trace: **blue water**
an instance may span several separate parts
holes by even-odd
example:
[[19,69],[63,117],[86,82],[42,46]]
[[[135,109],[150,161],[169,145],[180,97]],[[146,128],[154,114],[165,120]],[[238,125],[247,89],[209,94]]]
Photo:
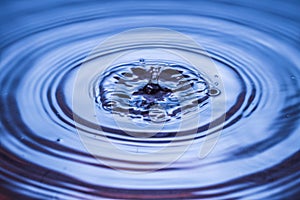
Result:
[[[192,1],[46,1],[1,1],[0,49],[1,53],[0,74],[0,171],[0,199],[209,199],[297,199],[300,195],[300,65],[300,1],[248,1],[244,0]],[[148,42],[132,44],[131,39],[118,41],[115,45],[104,45],[118,34],[133,30],[142,30],[146,28]],[[180,51],[186,55],[193,55],[197,66],[175,55],[171,55],[164,50]],[[107,67],[101,65],[100,60],[118,53],[126,53]],[[172,32],[160,35],[165,40],[152,41],[156,30]],[[201,156],[201,149],[212,140],[208,154]],[[187,38],[199,45],[200,49],[185,42]],[[216,73],[207,73],[209,67],[214,66]],[[212,65],[202,63],[205,56]],[[94,50],[99,50],[99,54],[93,57]],[[88,112],[91,106],[93,113]],[[175,35],[180,37],[174,40]]]

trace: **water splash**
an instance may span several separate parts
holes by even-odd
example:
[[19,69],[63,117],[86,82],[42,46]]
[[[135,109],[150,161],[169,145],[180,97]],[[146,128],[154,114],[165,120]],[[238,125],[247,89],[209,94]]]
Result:
[[167,63],[145,62],[143,59],[143,62],[133,62],[128,64],[124,64],[112,67],[100,77],[100,85],[96,87],[96,101],[100,108],[115,114],[118,114],[122,116],[126,115],[132,118],[157,123],[165,122],[181,118],[180,116],[197,110],[207,104],[209,96],[215,96],[220,93],[216,88],[208,89],[208,83],[199,73],[191,68],[175,64]]

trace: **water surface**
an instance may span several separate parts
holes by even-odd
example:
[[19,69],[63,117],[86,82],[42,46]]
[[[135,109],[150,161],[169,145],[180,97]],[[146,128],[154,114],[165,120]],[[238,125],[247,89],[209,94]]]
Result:
[[[1,1],[1,21],[0,110],[1,114],[0,135],[0,179],[0,199],[98,199],[102,198],[127,199],[294,199],[300,196],[300,155],[299,151],[300,75],[299,67],[300,59],[300,4],[296,1],[167,1],[49,1]],[[94,48],[110,37],[120,32],[143,27],[165,28],[179,32],[191,38],[206,51],[219,73],[213,76],[206,76],[201,69],[169,57],[141,53],[138,58],[130,58],[125,62],[113,64],[101,75],[95,74],[96,79],[86,79],[91,86],[93,92],[80,95],[78,102],[88,100],[94,102],[96,117],[101,121],[95,125],[85,121],[78,125],[74,122],[73,95],[75,77]],[[165,160],[157,154],[152,160],[132,160],[126,157],[120,158],[108,153],[97,159],[88,152],[78,133],[78,129],[87,132],[89,139],[97,144],[105,136],[94,132],[101,126],[109,141],[122,150],[146,157],[168,143],[179,147],[187,141],[194,141],[180,158],[162,168],[156,167]],[[206,136],[216,136],[216,130],[222,130],[217,143],[209,155],[201,160],[198,155]],[[225,95],[225,109],[215,117],[224,118],[223,123],[214,123],[209,114],[214,100],[219,99]],[[113,124],[115,118],[134,122],[141,128],[132,135]],[[178,123],[195,115],[201,118],[196,126],[182,127],[183,131],[178,133]],[[153,129],[145,129],[151,122],[154,127],[166,124],[166,128],[153,135]],[[193,49],[177,47],[189,52]],[[147,137],[140,134],[143,129]],[[113,48],[107,54],[117,51]]]

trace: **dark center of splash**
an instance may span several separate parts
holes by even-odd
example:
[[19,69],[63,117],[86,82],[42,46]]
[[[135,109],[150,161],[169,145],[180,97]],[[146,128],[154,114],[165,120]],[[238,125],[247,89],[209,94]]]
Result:
[[144,87],[140,89],[136,92],[133,93],[133,95],[142,95],[152,97],[154,98],[158,98],[166,95],[167,94],[173,92],[170,89],[166,88],[162,88],[159,84],[149,83],[148,84],[144,86]]
[[169,121],[174,121],[189,113],[196,112],[201,108],[208,104],[208,100],[210,96],[215,96],[220,92],[216,89],[210,89],[209,85],[202,75],[192,67],[168,63],[143,62],[145,61],[120,65],[112,67],[103,73],[96,87],[96,102],[99,109],[115,114],[126,117],[139,122],[148,122],[161,123]]

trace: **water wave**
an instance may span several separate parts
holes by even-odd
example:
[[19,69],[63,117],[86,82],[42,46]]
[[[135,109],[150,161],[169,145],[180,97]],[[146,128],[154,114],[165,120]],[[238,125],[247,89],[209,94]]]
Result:
[[[295,1],[276,1],[250,2],[241,0],[236,2],[222,1],[197,2],[193,1],[163,1],[157,2],[123,1],[104,2],[94,1],[81,1],[59,2],[53,1],[31,2],[7,1],[1,2],[2,11],[0,15],[1,24],[0,109],[1,113],[0,136],[1,199],[92,199],[99,198],[132,199],[283,199],[297,198],[300,194],[299,187],[300,182],[299,141],[300,78],[299,63],[300,25],[299,3]],[[102,95],[102,100],[96,95],[83,95],[78,99],[91,99],[99,109],[102,129],[106,132],[106,137],[116,146],[124,151],[142,155],[148,154],[171,142],[175,146],[180,146],[189,140],[193,142],[177,160],[154,172],[165,154],[171,154],[173,150],[149,160],[132,160],[107,154],[97,159],[87,151],[78,134],[78,129],[88,133],[89,140],[96,143],[105,136],[94,133],[100,125],[83,120],[78,124],[74,123],[73,96],[76,77],[87,57],[94,48],[106,39],[119,32],[142,27],[158,27],[171,29],[191,37],[205,49],[219,72],[218,76],[210,77],[217,81],[211,83],[202,76],[196,75],[184,76],[187,82],[191,80],[198,82],[199,93],[192,93],[192,98],[186,100],[186,105],[191,105],[190,113],[195,113],[195,106],[200,109],[201,119],[197,127],[188,127],[178,135],[178,127],[171,125],[168,130],[163,130],[150,137],[133,137],[109,122],[110,111],[107,93],[102,93],[101,85],[97,85],[95,94]],[[175,111],[179,104],[168,107],[157,97],[158,105],[169,112],[160,119],[161,107],[151,116],[145,106],[131,112],[129,118],[143,119],[137,122],[153,120],[159,122],[175,122],[180,119]],[[142,88],[139,83],[135,95],[122,92],[122,99],[127,95],[133,100],[127,102],[133,107],[141,103],[137,98],[150,94],[150,104],[154,93],[148,90],[158,85],[149,85],[147,80]],[[199,159],[198,155],[207,135],[213,136],[217,130],[221,130],[221,135],[215,147],[207,157]],[[211,100],[219,98],[225,94],[225,110],[212,122],[209,116]],[[160,96],[168,96],[171,90],[186,91],[178,89],[178,85],[171,89],[169,83],[162,86]],[[172,70],[178,67],[193,71],[191,67],[186,67],[173,60],[168,60],[169,65],[166,70]],[[130,69],[124,65],[113,65],[119,70],[134,74],[134,69],[139,70],[138,65]],[[104,90],[108,92],[111,79],[105,79],[107,74],[103,74]],[[154,59],[145,53],[142,58],[146,61],[161,62],[161,58]],[[224,88],[218,92],[209,89],[210,83],[217,87],[222,84]],[[128,84],[128,77],[125,82],[117,85]],[[197,104],[189,104],[197,99]],[[108,160],[114,167],[107,165]],[[94,80],[90,84],[100,83]],[[131,173],[136,171],[149,173]],[[219,118],[225,119],[218,123]],[[141,110],[146,110],[144,115]],[[189,128],[193,129],[192,135]]]

